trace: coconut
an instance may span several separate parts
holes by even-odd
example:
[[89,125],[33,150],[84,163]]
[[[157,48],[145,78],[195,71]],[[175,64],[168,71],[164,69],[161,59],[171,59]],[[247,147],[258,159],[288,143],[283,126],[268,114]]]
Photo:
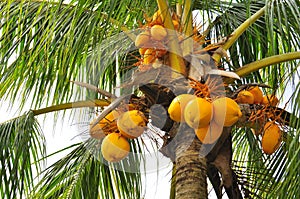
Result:
[[222,97],[213,101],[213,119],[219,126],[223,126],[227,127],[231,126],[237,122],[242,115],[242,113],[238,104],[233,100],[227,97]]
[[127,157],[130,150],[130,146],[128,140],[124,137],[122,136],[118,133],[111,133],[104,138],[101,147],[101,151],[104,158],[106,160],[110,162],[117,162]]
[[261,103],[264,105],[273,106],[277,106],[279,102],[278,98],[274,95],[269,95],[271,94],[264,96],[263,95],[263,99]]
[[212,116],[212,104],[203,98],[198,97],[193,99],[186,105],[184,112],[184,118],[187,124],[191,127],[195,129],[197,129],[202,128],[206,126],[210,123]]
[[142,54],[142,57],[145,53],[147,49],[148,48],[139,48],[139,52],[141,56]]
[[183,115],[184,110],[188,102],[189,102],[193,99],[197,97],[196,96],[191,94],[183,94],[179,95],[174,98],[169,106],[168,111],[169,115],[171,119],[177,122],[183,122],[185,121]]
[[141,111],[136,110],[132,110],[124,113],[118,118],[117,123],[118,128],[120,132],[124,137],[132,139],[138,137],[144,132],[146,124],[146,119],[144,115]]
[[244,90],[240,92],[239,92],[236,100],[238,103],[245,104],[253,104],[254,102],[254,97],[252,93],[248,91]]
[[159,10],[153,14],[152,19],[152,23],[155,24],[161,24],[159,25],[163,24],[163,21],[161,15],[161,13]]
[[155,53],[154,49],[147,49],[144,54],[144,56],[143,63],[147,65],[148,64],[150,64],[154,62],[155,60]]
[[198,139],[204,144],[211,144],[215,142],[221,136],[223,129],[223,128],[216,123],[217,122],[211,121],[210,124],[202,128],[196,129],[195,128],[195,133]]
[[251,92],[254,98],[254,104],[258,104],[262,102],[263,98],[263,94],[261,89],[257,86],[252,86],[254,87],[251,87],[247,90],[250,92]]
[[264,152],[265,153],[269,155],[275,152],[278,147],[279,147],[282,140],[282,133],[278,125],[273,122],[267,122],[264,126],[264,132],[262,138],[262,148]]
[[113,132],[118,129],[117,128],[116,120],[119,116],[120,114],[116,111],[114,110],[108,114],[98,123],[94,126],[93,126],[97,119],[97,118],[93,120],[90,124],[90,128],[89,130],[90,136],[96,139],[102,139],[108,134]]
[[162,41],[167,36],[167,32],[165,28],[163,26],[159,25],[155,25],[151,27],[151,31],[150,29],[152,39],[159,41]]
[[151,36],[149,31],[146,31],[142,32],[138,35],[137,36],[135,40],[135,46],[138,47],[146,47],[147,45],[148,44],[149,44],[151,40]]

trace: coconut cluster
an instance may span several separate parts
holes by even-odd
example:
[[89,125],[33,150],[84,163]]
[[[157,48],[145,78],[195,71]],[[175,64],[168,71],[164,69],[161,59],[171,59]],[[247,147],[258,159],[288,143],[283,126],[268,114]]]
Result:
[[[264,95],[261,89],[257,86],[253,86],[245,90],[240,91],[235,101],[242,104],[259,104],[264,106],[265,108],[262,110],[260,115],[254,117],[255,121],[250,121],[250,126],[254,127],[250,130],[257,136],[262,135],[261,143],[262,149],[265,153],[269,155],[275,152],[280,145],[282,140],[282,132],[278,125],[275,121],[274,114],[267,109],[270,107],[276,107],[279,102],[278,98],[273,94]],[[262,128],[257,128],[257,126],[261,126],[259,125],[264,124]],[[265,124],[265,119],[267,121]]]
[[[182,33],[182,28],[180,25],[180,17],[175,14],[177,13],[171,13],[172,19],[172,23],[174,28],[173,32],[169,36],[171,30],[166,29],[162,16],[161,12],[159,10],[154,13],[152,17],[146,18],[147,23],[140,27],[141,32],[136,36],[135,41],[135,45],[139,50],[140,57],[138,62],[133,65],[138,66],[139,71],[146,71],[152,68],[159,68],[162,64],[169,65],[168,60],[166,58],[169,52],[168,47],[170,40],[174,40],[174,39],[178,40],[178,44],[181,51],[184,47],[184,40],[189,39],[184,37]],[[194,34],[190,37],[195,41],[194,45],[197,46],[196,43],[200,41],[200,37],[198,31],[196,27],[194,27]],[[208,45],[208,48],[211,49],[211,45]],[[195,52],[198,50],[194,48]],[[201,42],[203,42],[201,36]]]
[[174,98],[170,105],[168,109],[169,114],[171,119],[177,122],[185,122],[189,126],[194,129],[196,135],[201,142],[205,144],[211,144],[215,142],[219,137],[222,133],[223,127],[228,127],[234,125],[242,115],[240,108],[237,103],[233,100],[227,97],[221,97],[214,100],[213,101],[190,94],[181,94]]
[[236,99],[236,102],[242,104],[261,104],[267,106],[277,106],[279,102],[278,98],[274,95],[273,94],[263,95],[263,93],[261,89],[257,86],[253,86],[245,90],[240,91]]
[[[235,124],[241,118],[242,113],[238,104],[260,104],[269,107],[277,106],[278,100],[275,95],[268,95],[264,96],[262,91],[258,86],[254,86],[239,92],[236,99],[232,99],[227,97],[220,97],[210,98],[210,92],[218,93],[218,87],[224,85],[214,81],[207,81],[202,84],[196,80],[190,82],[191,88],[195,91],[194,94],[182,94],[175,97],[168,107],[168,113],[170,118],[177,122],[183,122],[194,129],[195,134],[200,141],[204,144],[211,144],[216,142],[221,135],[224,127],[229,127]],[[102,141],[101,146],[101,151],[104,158],[110,162],[117,162],[127,157],[130,151],[130,145],[129,140],[137,138],[142,135],[146,128],[148,121],[141,109],[134,108],[129,106],[128,110],[122,111],[117,109],[112,111],[96,124],[96,119],[91,122],[89,131],[91,137]],[[168,65],[168,53],[169,37],[170,32],[164,27],[163,19],[161,14],[158,10],[147,20],[147,24],[141,27],[141,31],[136,37],[134,42],[139,51],[140,56],[139,61],[135,64],[141,72],[158,67],[162,64]],[[262,146],[263,150],[267,155],[272,153],[279,147],[281,140],[281,130],[273,120],[271,123],[266,123],[263,129]],[[205,38],[203,38],[195,28],[192,38],[196,44],[206,44],[204,48],[199,51],[203,58],[202,53],[218,48],[220,46],[205,43]],[[179,34],[181,31],[180,23],[177,16],[173,13],[172,18],[174,28]],[[185,39],[181,35],[176,33],[180,48],[183,48],[182,42]],[[193,52],[198,52],[196,48]],[[220,96],[216,94],[213,96]]]
[[147,119],[142,111],[136,110],[132,110],[128,109],[130,110],[124,112],[115,110],[111,111],[108,115],[99,122],[95,124],[96,119],[90,123],[90,136],[96,139],[102,140],[101,149],[102,154],[104,159],[110,162],[117,162],[127,157],[130,151],[130,145],[128,139],[134,139],[142,135],[146,127],[147,123]]
[[[156,62],[165,55],[167,54],[167,44],[168,42],[167,37],[168,33],[163,24],[163,22],[160,11],[156,11],[153,15],[149,20],[146,26],[142,27],[142,32],[136,36],[135,42],[135,46],[139,48],[139,52],[141,56],[141,62],[138,63],[139,70],[144,71],[149,69],[155,67],[155,62]],[[175,24],[179,24],[177,21],[173,20]]]

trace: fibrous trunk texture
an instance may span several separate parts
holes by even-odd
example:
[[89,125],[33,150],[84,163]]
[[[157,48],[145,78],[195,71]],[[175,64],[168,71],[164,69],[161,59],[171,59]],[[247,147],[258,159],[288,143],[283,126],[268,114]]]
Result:
[[194,130],[190,128],[183,123],[178,130],[176,137],[176,147],[175,156],[176,172],[175,176],[176,180],[176,190],[175,199],[196,199],[200,198],[203,199],[207,198],[207,179],[206,181],[207,171],[206,158],[200,156],[200,152],[201,144],[199,140],[195,136]]

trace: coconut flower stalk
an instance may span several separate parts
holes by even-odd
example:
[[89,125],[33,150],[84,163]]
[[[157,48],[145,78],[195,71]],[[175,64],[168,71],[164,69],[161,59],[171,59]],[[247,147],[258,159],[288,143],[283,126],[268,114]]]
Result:
[[[186,65],[185,67],[184,61],[182,57],[182,53],[180,49],[178,39],[176,33],[169,10],[167,3],[165,0],[157,0],[157,2],[165,28],[167,29],[168,35],[170,42],[168,43],[169,51],[170,51],[169,56],[170,66],[173,70],[178,72],[184,75],[185,76],[187,76]],[[173,73],[173,74],[176,78],[177,75],[175,75],[177,73]]]

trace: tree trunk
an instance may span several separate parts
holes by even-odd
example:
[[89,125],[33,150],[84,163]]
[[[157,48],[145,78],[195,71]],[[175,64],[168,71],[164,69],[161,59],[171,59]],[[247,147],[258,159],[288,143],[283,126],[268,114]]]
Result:
[[176,192],[175,199],[204,199],[208,197],[207,188],[207,171],[206,158],[200,156],[200,152],[201,144],[199,140],[195,136],[194,130],[190,128],[185,124],[181,124],[176,137],[176,146],[175,155],[176,172],[175,176],[176,180]]

